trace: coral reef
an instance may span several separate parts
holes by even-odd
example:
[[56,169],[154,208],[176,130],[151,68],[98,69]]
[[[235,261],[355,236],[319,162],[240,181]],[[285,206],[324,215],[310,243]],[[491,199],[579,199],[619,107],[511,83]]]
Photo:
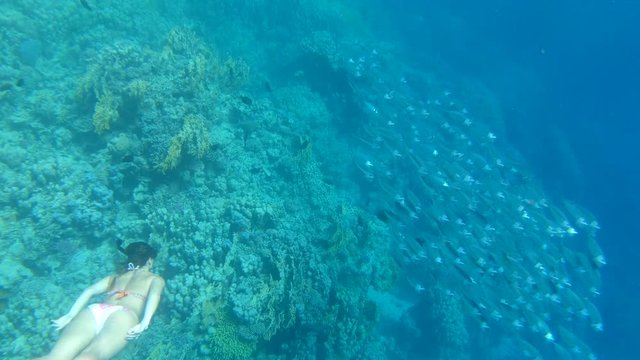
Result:
[[[571,342],[586,354],[590,351],[579,333],[562,319],[570,318],[600,331],[603,325],[593,298],[600,288],[599,269],[606,261],[596,241],[597,221],[575,203],[550,204],[519,162],[505,156],[485,125],[475,124],[452,97],[436,98],[443,86],[434,79],[418,78],[413,86],[425,88],[433,103],[414,103],[411,87],[401,80],[409,72],[391,66],[392,51],[384,44],[370,42],[361,7],[371,5],[341,1],[240,1],[156,2],[147,6],[138,2],[105,2],[90,16],[73,1],[54,5],[31,1],[0,4],[0,42],[10,51],[1,53],[0,112],[0,247],[6,250],[0,264],[0,332],[14,336],[0,338],[2,357],[18,359],[43,353],[55,340],[48,320],[64,313],[86,284],[116,268],[115,239],[150,242],[160,248],[156,270],[167,279],[166,292],[154,323],[137,344],[119,355],[124,359],[195,358],[246,359],[349,359],[412,358],[411,344],[388,331],[389,321],[416,340],[422,333],[414,310],[422,310],[432,328],[433,358],[467,358],[471,348],[489,338],[480,330],[489,325],[501,339],[519,320],[530,326],[525,336],[507,335],[530,354],[540,347],[540,333],[554,330],[558,335],[558,354]],[[571,235],[584,239],[585,250],[564,245]],[[531,310],[522,304],[525,297],[531,298]],[[553,299],[561,299],[567,307],[556,306]],[[396,91],[383,88],[401,82]],[[555,251],[563,260],[554,264]],[[29,39],[42,43],[40,50]]]

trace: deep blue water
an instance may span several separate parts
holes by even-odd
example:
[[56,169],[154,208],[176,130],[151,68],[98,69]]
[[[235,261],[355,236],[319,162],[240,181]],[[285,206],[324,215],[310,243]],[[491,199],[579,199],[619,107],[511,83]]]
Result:
[[640,282],[637,278],[640,230],[640,160],[638,107],[640,102],[640,3],[632,1],[549,1],[523,2],[494,0],[486,2],[464,1],[430,1],[427,5],[417,1],[404,1],[396,19],[400,30],[397,34],[406,44],[415,61],[429,67],[435,54],[460,76],[480,78],[499,98],[508,139],[528,160],[551,195],[575,200],[593,211],[602,225],[599,241],[607,256],[608,264],[603,271],[603,293],[599,302],[605,321],[605,331],[589,339],[602,359],[631,359],[640,357],[637,332],[640,321]]

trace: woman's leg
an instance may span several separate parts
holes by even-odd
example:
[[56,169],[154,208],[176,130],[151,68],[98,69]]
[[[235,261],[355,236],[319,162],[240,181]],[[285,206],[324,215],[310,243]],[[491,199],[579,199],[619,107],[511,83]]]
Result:
[[48,355],[42,358],[53,360],[72,359],[88,345],[90,344],[95,335],[95,320],[89,310],[85,309],[73,318],[73,319],[62,331],[61,336]]
[[76,359],[109,359],[122,350],[126,346],[127,342],[126,336],[129,329],[136,325],[138,320],[136,315],[128,310],[122,310],[112,313],[106,321],[102,330],[86,348]]

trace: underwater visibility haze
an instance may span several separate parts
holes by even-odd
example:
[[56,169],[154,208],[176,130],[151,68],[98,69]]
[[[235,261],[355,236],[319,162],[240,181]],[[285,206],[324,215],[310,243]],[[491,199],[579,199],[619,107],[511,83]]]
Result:
[[118,246],[144,241],[159,250],[152,269],[167,281],[159,307],[147,330],[129,343],[114,359],[636,359],[640,296],[638,279],[640,182],[637,113],[640,73],[640,6],[631,1],[515,1],[171,0],[5,0],[0,5],[0,355],[1,359],[23,359],[46,355],[60,336],[50,322],[67,313],[85,287],[118,270],[124,259]]

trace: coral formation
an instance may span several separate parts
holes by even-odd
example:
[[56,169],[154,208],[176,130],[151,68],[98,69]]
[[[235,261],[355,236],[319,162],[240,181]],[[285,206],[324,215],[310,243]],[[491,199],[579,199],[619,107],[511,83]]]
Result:
[[247,63],[240,59],[232,58],[227,58],[224,62],[218,63],[214,66],[215,81],[224,89],[228,91],[234,91],[246,84],[249,78],[250,70]]
[[181,155],[183,146],[187,145],[187,152],[197,158],[202,158],[209,149],[210,145],[208,131],[205,125],[204,120],[201,116],[189,114],[185,117],[182,128],[179,133],[172,138],[167,154],[161,163],[156,166],[160,171],[165,172],[176,167]]
[[117,121],[119,115],[118,112],[119,100],[110,92],[106,92],[98,97],[93,117],[93,124],[96,133],[100,134],[109,129],[114,122]]
[[255,350],[256,344],[240,337],[238,333],[238,328],[233,320],[222,311],[218,311],[215,317],[215,325],[212,326],[211,342],[206,352],[217,359],[234,360],[250,359]]
[[127,92],[129,96],[140,99],[144,97],[150,89],[150,85],[148,81],[140,79],[135,79],[131,81],[127,87]]

